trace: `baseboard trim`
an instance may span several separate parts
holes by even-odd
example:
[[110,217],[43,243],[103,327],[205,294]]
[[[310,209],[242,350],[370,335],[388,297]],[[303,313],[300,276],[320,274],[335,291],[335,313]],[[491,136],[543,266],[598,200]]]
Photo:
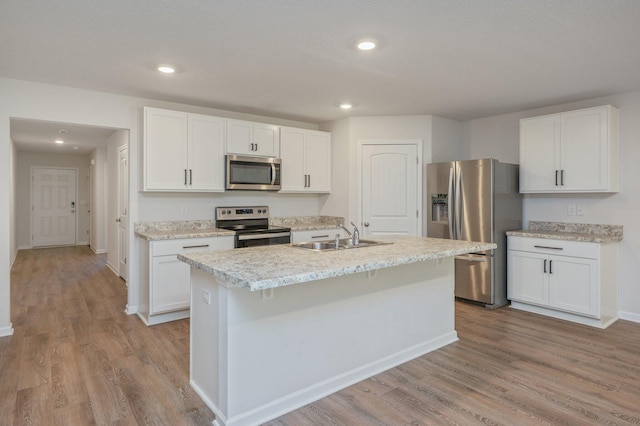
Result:
[[6,327],[1,327],[0,330],[0,337],[4,337],[13,335],[13,332],[14,330],[11,323]]
[[619,312],[618,314],[619,318],[625,320],[637,323],[640,323],[640,314],[628,312]]

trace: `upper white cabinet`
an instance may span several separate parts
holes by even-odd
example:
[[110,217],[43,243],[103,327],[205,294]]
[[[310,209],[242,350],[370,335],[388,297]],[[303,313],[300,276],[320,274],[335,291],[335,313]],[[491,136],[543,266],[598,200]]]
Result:
[[226,142],[226,153],[231,154],[276,157],[279,157],[279,137],[280,127],[274,125],[238,120],[227,119],[226,128],[227,133]]
[[224,141],[225,121],[221,118],[146,107],[144,111],[144,191],[176,191],[209,192],[224,191]]
[[281,192],[331,192],[331,133],[286,127],[282,127],[280,137],[280,154],[282,161]]
[[618,192],[618,155],[617,151],[618,131],[618,110],[610,105],[524,119],[520,120],[520,192],[540,193],[559,192]]

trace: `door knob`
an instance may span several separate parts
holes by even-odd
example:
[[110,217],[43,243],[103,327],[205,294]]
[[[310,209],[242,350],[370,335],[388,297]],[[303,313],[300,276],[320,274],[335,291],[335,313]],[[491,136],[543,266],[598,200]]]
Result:
[[115,220],[118,224],[119,223],[121,222],[121,219],[119,218]]
[[364,222],[364,226],[367,227],[369,227],[369,222]]

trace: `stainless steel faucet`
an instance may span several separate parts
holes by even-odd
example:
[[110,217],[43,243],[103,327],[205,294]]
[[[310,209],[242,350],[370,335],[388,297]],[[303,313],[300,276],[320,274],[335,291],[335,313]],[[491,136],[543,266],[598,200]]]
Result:
[[353,233],[347,228],[343,225],[340,225],[347,233],[355,246],[359,245],[359,238],[360,234],[358,229],[356,225],[352,222],[350,223],[352,224],[354,228]]

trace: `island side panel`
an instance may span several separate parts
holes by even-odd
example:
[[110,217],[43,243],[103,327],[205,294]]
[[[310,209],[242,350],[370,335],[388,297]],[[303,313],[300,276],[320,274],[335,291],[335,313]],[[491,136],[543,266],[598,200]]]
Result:
[[[263,422],[330,394],[338,390],[457,340],[454,325],[454,297],[453,258],[446,258],[383,269],[256,292],[219,285],[213,276],[194,270],[192,274],[192,383],[217,416],[216,424],[239,425]],[[211,305],[204,304],[201,295],[203,288],[212,294]]]

